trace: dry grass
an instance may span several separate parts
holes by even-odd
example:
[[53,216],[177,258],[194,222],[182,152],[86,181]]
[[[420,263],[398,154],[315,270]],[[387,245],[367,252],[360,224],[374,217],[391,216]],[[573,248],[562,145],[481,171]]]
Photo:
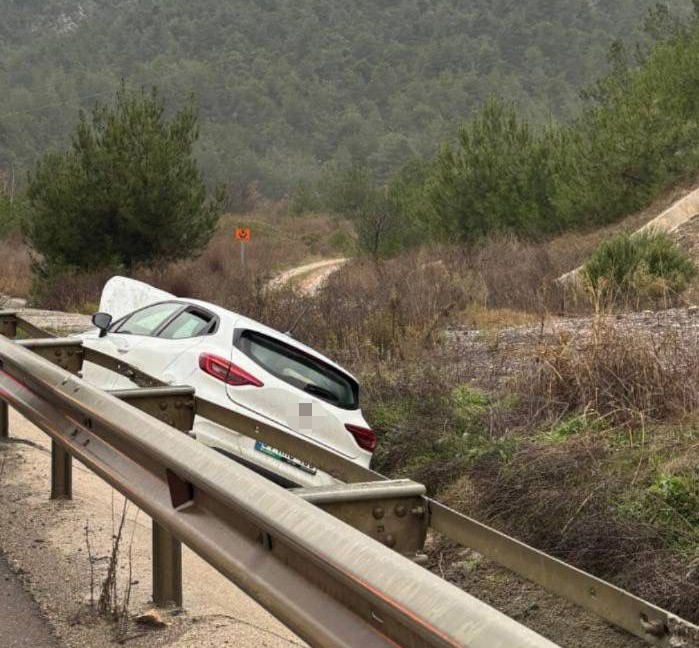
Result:
[[30,295],[32,283],[31,264],[31,257],[29,248],[24,244],[19,234],[14,234],[8,238],[0,239],[0,257],[3,261],[0,265],[0,293],[6,295],[25,298]]
[[534,313],[539,313],[550,309],[551,293],[553,282],[559,273],[558,268],[554,266],[546,245],[521,241],[513,237],[503,237],[493,239],[474,248],[469,256],[473,271],[477,273],[482,283],[483,298],[482,305],[488,308],[503,308],[521,310]]
[[[472,246],[434,246],[407,252],[395,259],[377,262],[359,258],[334,275],[310,308],[313,327],[299,328],[307,339],[354,357],[374,356],[404,358],[434,339],[440,328],[449,321],[493,328],[543,319],[550,313],[591,312],[594,308],[589,299],[569,300],[554,280],[563,272],[575,266],[594,246],[582,235],[567,234],[548,242],[525,242],[512,237],[497,237]],[[305,300],[283,295],[279,307],[274,302],[280,295],[264,295],[264,286],[278,271],[325,257],[353,254],[354,238],[349,224],[326,216],[290,217],[268,213],[242,216],[227,215],[211,242],[197,258],[135,270],[134,276],[180,296],[209,300],[261,319],[274,326],[282,326],[308,306]],[[35,293],[36,304],[52,309],[75,310],[95,305],[99,297],[100,283],[114,270],[62,276],[38,286]],[[236,226],[250,226],[254,235],[245,248],[246,268],[240,265],[240,245],[231,235]],[[25,284],[18,292],[27,293],[29,282],[28,265],[16,273]]]
[[[280,311],[287,307],[288,294],[274,297],[265,293],[265,284],[280,270],[328,255],[336,255],[352,243],[347,223],[327,216],[296,218],[265,214],[254,214],[243,216],[231,215],[224,217],[218,231],[203,252],[197,257],[177,262],[138,268],[133,271],[133,276],[181,297],[187,297],[207,300],[266,321],[281,322]],[[89,272],[65,274],[35,285],[34,300],[37,305],[49,309],[73,311],[89,311],[96,307],[104,283],[112,275],[125,272],[117,268]],[[245,244],[245,265],[241,266],[240,243],[233,238],[233,231],[238,225],[252,228],[252,240]],[[31,283],[31,276],[25,272],[26,280]]]
[[312,300],[303,300],[308,311],[299,323],[297,337],[324,349],[344,362],[356,366],[366,361],[404,361],[418,357],[434,345],[442,328],[452,317],[472,303],[475,278],[463,268],[463,258],[453,250],[434,250],[424,249],[406,254],[390,261],[377,262],[359,258],[347,264],[331,276],[324,289]]
[[459,318],[460,323],[465,324],[475,329],[482,331],[500,330],[505,328],[540,323],[543,315],[545,320],[546,314],[534,313],[506,308],[486,308],[478,304],[474,304],[466,309]]
[[531,416],[538,420],[555,420],[574,412],[594,411],[599,416],[620,425],[642,425],[650,421],[664,421],[678,419],[699,409],[699,350],[696,329],[690,328],[657,332],[627,330],[603,320],[595,320],[591,330],[582,334],[561,336],[557,340],[544,342],[536,351],[535,360],[523,374],[513,381],[514,388],[531,406]]

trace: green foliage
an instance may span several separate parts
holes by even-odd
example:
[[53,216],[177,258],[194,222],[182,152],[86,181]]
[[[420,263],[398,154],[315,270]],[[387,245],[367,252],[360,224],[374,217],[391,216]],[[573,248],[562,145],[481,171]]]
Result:
[[614,73],[599,82],[589,96],[592,103],[579,119],[562,132],[555,190],[551,198],[560,213],[565,213],[571,222],[591,224],[607,222],[641,207],[661,188],[699,167],[699,113],[696,100],[696,89],[699,78],[697,62],[699,53],[699,23],[695,23],[669,40],[657,44],[639,67],[632,68],[623,52],[615,51]]
[[[241,206],[247,187],[257,181],[264,195],[280,196],[297,186],[299,181],[315,179],[326,162],[341,166],[368,163],[381,183],[408,158],[432,153],[436,143],[455,130],[457,124],[495,91],[520,104],[524,114],[544,122],[550,114],[569,120],[580,108],[578,89],[592,82],[604,68],[607,43],[622,36],[634,42],[646,40],[640,26],[644,13],[656,0],[618,0],[614,2],[470,0],[362,0],[340,3],[330,0],[234,0],[166,1],[68,0],[2,0],[0,28],[0,167],[30,168],[42,151],[64,145],[73,129],[76,106],[89,105],[96,93],[112,93],[123,76],[136,86],[156,83],[168,103],[194,92],[200,105],[202,137],[197,153],[207,179],[228,185],[232,205]],[[671,9],[689,12],[689,0],[668,0]]]
[[330,249],[346,256],[351,256],[355,251],[355,243],[351,236],[346,232],[340,229],[338,229],[330,236],[327,242]]
[[355,216],[371,208],[378,200],[379,189],[368,168],[364,166],[354,166],[347,169],[330,168],[326,171],[318,184],[317,193],[317,199],[322,208],[333,213],[345,216]]
[[311,183],[302,180],[297,186],[294,192],[292,200],[289,206],[289,213],[296,216],[309,213],[320,213],[323,209],[323,205],[320,197]]
[[451,392],[451,406],[455,416],[464,432],[480,431],[484,417],[488,413],[488,408],[491,404],[490,399],[486,394],[479,390],[471,388],[469,385],[463,384],[453,388]]
[[621,234],[603,242],[584,266],[583,271],[584,280],[594,293],[605,300],[622,301],[644,299],[656,299],[663,296],[680,294],[697,272],[696,266],[690,257],[676,245],[670,237],[662,233],[649,231],[644,231],[635,235]]
[[679,475],[672,475],[661,473],[649,487],[648,492],[657,497],[664,506],[658,507],[658,513],[663,516],[679,516],[690,525],[699,529],[699,481],[693,474]]
[[[399,214],[435,239],[472,241],[493,232],[507,231],[526,236],[541,236],[574,227],[588,227],[607,223],[642,207],[661,189],[698,171],[699,160],[699,19],[687,25],[660,5],[647,16],[646,31],[659,40],[650,50],[637,50],[635,60],[624,43],[614,41],[608,55],[610,72],[582,94],[588,103],[578,118],[566,125],[536,126],[516,111],[514,104],[494,98],[461,126],[455,142],[445,142],[430,163],[422,162],[419,173],[398,193],[402,199],[396,202]],[[636,280],[646,279],[657,286],[656,278],[670,271],[640,268]],[[409,244],[416,240],[408,236],[401,244]],[[388,185],[399,184],[400,173]],[[658,251],[664,261],[667,252]],[[407,174],[415,167],[410,161]]]
[[46,153],[30,177],[28,193],[31,208],[25,222],[25,231],[35,250],[42,255],[44,274],[66,267],[89,269],[119,264],[129,268],[138,263],[187,257],[197,252],[209,241],[218,220],[218,205],[207,200],[205,187],[192,155],[192,149],[198,135],[196,114],[189,106],[166,120],[163,101],[153,92],[129,92],[122,86],[113,105],[98,104],[90,116],[82,113],[71,147],[63,153]]
[[668,472],[659,470],[644,491],[638,492],[631,489],[621,498],[619,509],[622,513],[651,525],[660,531],[670,544],[680,551],[695,559],[699,550],[699,477],[695,471]]
[[495,231],[513,231],[526,235],[538,234],[559,226],[549,200],[551,176],[548,169],[549,151],[546,138],[537,137],[529,126],[517,117],[514,107],[493,99],[470,121],[461,125],[457,146],[443,145],[436,158],[434,172],[426,187],[427,195],[445,234],[471,240]]
[[367,166],[355,166],[347,169],[329,168],[314,186],[301,184],[291,205],[291,211],[296,214],[317,211],[326,211],[353,219],[358,235],[358,245],[360,250],[376,258],[390,256],[427,238],[423,230],[424,219],[422,211],[425,207],[422,186],[427,166],[419,160],[407,165],[394,176],[388,186],[379,185]]
[[5,236],[14,231],[19,230],[21,223],[22,215],[25,209],[25,201],[23,196],[13,196],[0,186],[0,236]]
[[563,420],[542,435],[543,439],[553,442],[563,442],[571,438],[579,436],[586,433],[599,432],[605,429],[605,421],[595,411],[585,411],[583,413],[569,417]]

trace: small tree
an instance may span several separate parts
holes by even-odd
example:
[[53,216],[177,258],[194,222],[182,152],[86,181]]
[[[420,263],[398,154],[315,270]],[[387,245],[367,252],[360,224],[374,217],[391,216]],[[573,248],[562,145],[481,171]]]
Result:
[[44,273],[69,268],[89,269],[111,265],[122,265],[128,269],[138,263],[187,257],[199,251],[210,239],[219,218],[219,203],[207,199],[205,185],[191,153],[198,136],[197,117],[192,106],[187,106],[166,120],[163,102],[155,91],[129,92],[122,83],[114,105],[97,104],[89,118],[82,110],[72,145],[65,153],[46,153],[29,179],[28,190],[30,209],[24,223],[25,233],[43,260],[40,268]]

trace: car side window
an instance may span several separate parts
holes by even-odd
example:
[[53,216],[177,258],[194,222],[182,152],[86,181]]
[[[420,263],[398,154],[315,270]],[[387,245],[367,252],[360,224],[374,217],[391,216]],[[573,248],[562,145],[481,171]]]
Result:
[[213,315],[205,312],[192,309],[188,309],[178,315],[163,328],[157,337],[168,339],[184,339],[204,335],[210,332],[215,319]]
[[166,302],[165,303],[155,304],[144,308],[138,311],[129,316],[116,328],[115,332],[124,334],[145,335],[151,335],[155,331],[171,316],[178,310],[184,306],[180,303]]

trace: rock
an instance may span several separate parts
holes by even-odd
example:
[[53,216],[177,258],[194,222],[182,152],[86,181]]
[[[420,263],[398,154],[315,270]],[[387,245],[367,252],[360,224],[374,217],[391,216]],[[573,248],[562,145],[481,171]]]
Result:
[[27,307],[27,300],[19,298],[8,298],[3,305],[4,310],[16,310],[23,309]]
[[695,316],[698,312],[699,314],[699,306],[695,305],[694,305],[687,307],[687,313],[690,315]]
[[164,621],[156,609],[150,609],[134,618],[137,624],[145,626],[156,628],[168,627],[169,623]]

